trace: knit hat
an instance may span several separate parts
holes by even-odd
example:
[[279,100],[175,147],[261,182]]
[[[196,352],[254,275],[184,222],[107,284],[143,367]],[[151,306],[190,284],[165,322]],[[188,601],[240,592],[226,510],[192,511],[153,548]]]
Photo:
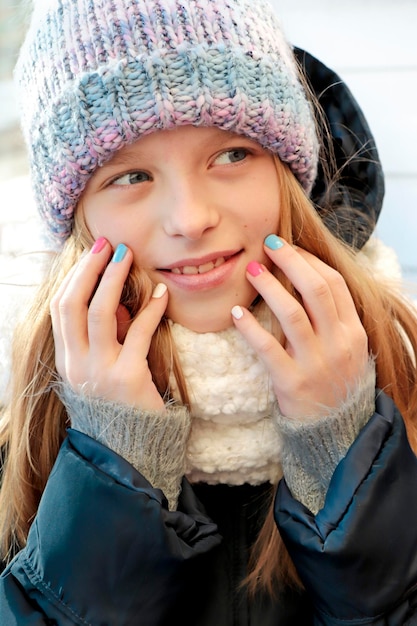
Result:
[[33,187],[38,208],[55,240],[62,243],[71,232],[75,207],[90,176],[119,149],[154,131],[182,125],[213,126],[247,136],[279,156],[291,169],[307,193],[311,191],[317,171],[318,145],[312,111],[298,77],[297,64],[270,5],[264,0],[36,0],[32,20],[15,69],[22,107],[22,129],[28,147]]

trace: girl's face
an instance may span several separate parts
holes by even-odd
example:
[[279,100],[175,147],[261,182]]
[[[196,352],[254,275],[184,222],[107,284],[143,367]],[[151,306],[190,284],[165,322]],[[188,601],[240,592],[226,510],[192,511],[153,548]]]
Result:
[[107,163],[95,172],[84,191],[81,204],[86,222],[94,238],[105,236],[114,247],[123,242],[132,250],[136,264],[147,272],[154,284],[165,283],[170,294],[166,313],[169,318],[196,332],[219,331],[232,325],[230,309],[237,304],[249,307],[257,294],[245,277],[248,262],[255,260],[271,268],[271,262],[263,251],[263,241],[266,235],[277,231],[280,206],[277,174],[273,156],[254,142],[244,137],[214,128],[200,128],[186,126],[166,131],[157,131],[122,149]]

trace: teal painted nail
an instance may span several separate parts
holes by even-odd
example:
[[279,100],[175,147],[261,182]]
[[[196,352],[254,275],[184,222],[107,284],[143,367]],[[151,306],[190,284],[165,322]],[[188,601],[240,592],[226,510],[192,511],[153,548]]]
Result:
[[126,254],[128,249],[126,245],[124,244],[118,244],[118,245],[115,250],[112,260],[112,262],[121,262],[124,258]]
[[264,241],[265,246],[272,250],[277,250],[282,247],[284,243],[279,237],[274,234],[271,234],[266,237]]

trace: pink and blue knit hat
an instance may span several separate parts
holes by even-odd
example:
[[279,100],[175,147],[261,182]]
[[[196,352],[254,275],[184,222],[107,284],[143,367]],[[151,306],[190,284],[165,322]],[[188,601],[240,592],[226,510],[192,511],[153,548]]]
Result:
[[22,127],[29,153],[32,181],[39,210],[55,240],[62,243],[71,233],[74,212],[83,190],[91,175],[119,149],[154,131],[182,125],[213,126],[247,136],[279,156],[291,169],[308,194],[311,190],[317,172],[318,144],[312,110],[299,79],[296,62],[271,6],[264,0],[36,0],[32,20],[15,69],[22,107]]

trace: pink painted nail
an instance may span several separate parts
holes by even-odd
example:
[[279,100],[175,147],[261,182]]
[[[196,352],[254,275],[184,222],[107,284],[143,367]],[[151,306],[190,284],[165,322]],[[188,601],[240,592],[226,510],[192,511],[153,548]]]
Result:
[[255,261],[251,261],[247,266],[247,270],[249,274],[255,277],[259,275],[264,272],[264,268],[259,262]]
[[106,238],[103,237],[99,237],[95,242],[91,250],[92,253],[95,254],[99,253],[105,246],[107,242]]

